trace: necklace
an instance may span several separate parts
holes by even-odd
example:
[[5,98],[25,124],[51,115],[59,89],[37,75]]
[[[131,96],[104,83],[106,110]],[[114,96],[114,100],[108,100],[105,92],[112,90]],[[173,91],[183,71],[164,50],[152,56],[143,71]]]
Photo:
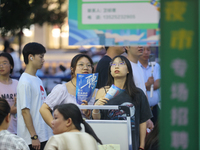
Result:
[[71,79],[71,82],[75,88],[77,86],[75,85],[74,84]]

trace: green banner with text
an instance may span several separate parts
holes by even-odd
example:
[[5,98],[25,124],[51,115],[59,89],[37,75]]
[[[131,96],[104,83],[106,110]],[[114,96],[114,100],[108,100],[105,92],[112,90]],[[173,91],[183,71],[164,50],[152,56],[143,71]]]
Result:
[[198,0],[161,0],[161,49],[160,53],[161,61],[161,87],[162,102],[160,120],[160,128],[161,150],[187,150],[198,149],[199,133],[198,118],[199,120],[198,109],[198,97],[199,78],[198,75],[199,63],[198,36],[199,32],[198,31]]

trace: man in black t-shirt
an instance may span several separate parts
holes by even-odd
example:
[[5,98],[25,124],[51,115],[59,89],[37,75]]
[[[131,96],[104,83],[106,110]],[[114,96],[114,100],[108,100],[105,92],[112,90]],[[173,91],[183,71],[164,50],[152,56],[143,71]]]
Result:
[[99,73],[98,78],[98,80],[96,88],[100,88],[99,89],[107,84],[108,74],[108,70],[110,63],[112,59],[113,58],[118,55],[120,55],[125,52],[125,49],[122,47],[118,46],[115,46],[111,47],[105,47],[106,51],[105,57],[104,55],[99,62],[98,62],[96,70],[96,73]]

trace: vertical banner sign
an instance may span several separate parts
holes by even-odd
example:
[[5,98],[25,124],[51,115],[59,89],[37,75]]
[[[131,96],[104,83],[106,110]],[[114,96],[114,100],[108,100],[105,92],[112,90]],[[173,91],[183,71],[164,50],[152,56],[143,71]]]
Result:
[[160,123],[160,132],[161,150],[187,150],[198,149],[198,138],[199,132],[198,121],[199,117],[198,112],[198,70],[199,68],[198,57],[198,0],[162,0],[161,3],[161,61],[161,80],[162,78],[161,87],[162,101]]

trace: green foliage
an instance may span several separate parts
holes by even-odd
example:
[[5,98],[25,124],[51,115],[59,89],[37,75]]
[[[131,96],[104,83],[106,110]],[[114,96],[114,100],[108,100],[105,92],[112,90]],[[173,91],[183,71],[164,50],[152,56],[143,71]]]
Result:
[[62,24],[67,15],[67,10],[63,11],[61,11],[62,5],[64,4],[65,0],[0,0],[1,2],[1,6],[0,4],[1,9],[0,16],[1,22],[0,26],[1,34],[4,35],[10,31],[13,34],[19,33],[23,28],[28,27],[32,24],[37,24],[41,25],[46,22],[53,25],[56,24]]

